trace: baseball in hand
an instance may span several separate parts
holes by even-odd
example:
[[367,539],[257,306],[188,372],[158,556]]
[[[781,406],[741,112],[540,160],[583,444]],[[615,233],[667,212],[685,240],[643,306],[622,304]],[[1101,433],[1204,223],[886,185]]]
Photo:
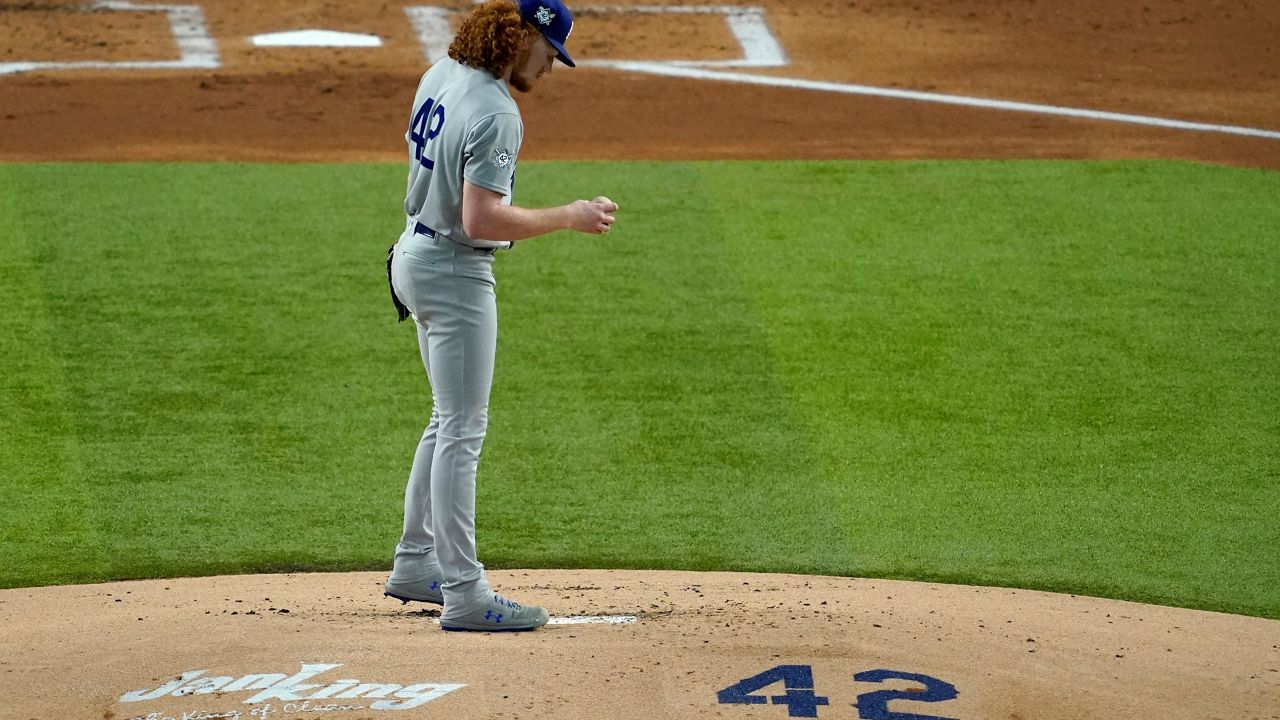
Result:
[[[591,202],[602,207],[603,212],[607,214],[614,212],[618,209],[618,205],[608,198],[604,196],[596,196]],[[601,234],[609,232],[614,221],[613,217],[606,215],[606,219],[601,228],[597,232]]]

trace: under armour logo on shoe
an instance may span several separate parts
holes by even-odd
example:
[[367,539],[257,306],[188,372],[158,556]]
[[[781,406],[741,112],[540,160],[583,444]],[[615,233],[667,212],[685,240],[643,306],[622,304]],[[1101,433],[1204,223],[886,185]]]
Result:
[[440,585],[439,581],[432,581],[431,586],[430,584],[430,589],[434,591],[439,589]]
[[500,613],[494,613],[491,609],[486,611],[485,619],[493,622],[499,624],[501,623],[503,615]]

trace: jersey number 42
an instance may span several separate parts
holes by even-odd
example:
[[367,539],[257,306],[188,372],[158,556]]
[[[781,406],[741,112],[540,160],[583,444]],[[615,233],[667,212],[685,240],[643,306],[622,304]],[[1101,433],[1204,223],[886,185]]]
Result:
[[414,115],[409,130],[409,139],[416,146],[415,155],[418,162],[428,170],[434,170],[434,161],[425,155],[426,144],[438,136],[445,121],[445,107],[429,97]]

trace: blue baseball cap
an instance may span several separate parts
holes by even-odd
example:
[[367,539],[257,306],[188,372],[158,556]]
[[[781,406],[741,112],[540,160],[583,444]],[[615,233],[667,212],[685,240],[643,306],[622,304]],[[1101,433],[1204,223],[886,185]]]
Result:
[[547,41],[557,50],[559,60],[569,67],[576,67],[575,63],[566,52],[564,45],[572,31],[573,23],[573,16],[561,0],[518,0],[520,12],[523,19],[538,28]]

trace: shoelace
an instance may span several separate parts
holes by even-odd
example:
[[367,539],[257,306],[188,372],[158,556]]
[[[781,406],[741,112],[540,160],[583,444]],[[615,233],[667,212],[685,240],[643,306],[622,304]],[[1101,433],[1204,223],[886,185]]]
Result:
[[495,603],[502,605],[515,610],[521,609],[520,604],[506,599],[497,593],[495,591],[494,598]]

